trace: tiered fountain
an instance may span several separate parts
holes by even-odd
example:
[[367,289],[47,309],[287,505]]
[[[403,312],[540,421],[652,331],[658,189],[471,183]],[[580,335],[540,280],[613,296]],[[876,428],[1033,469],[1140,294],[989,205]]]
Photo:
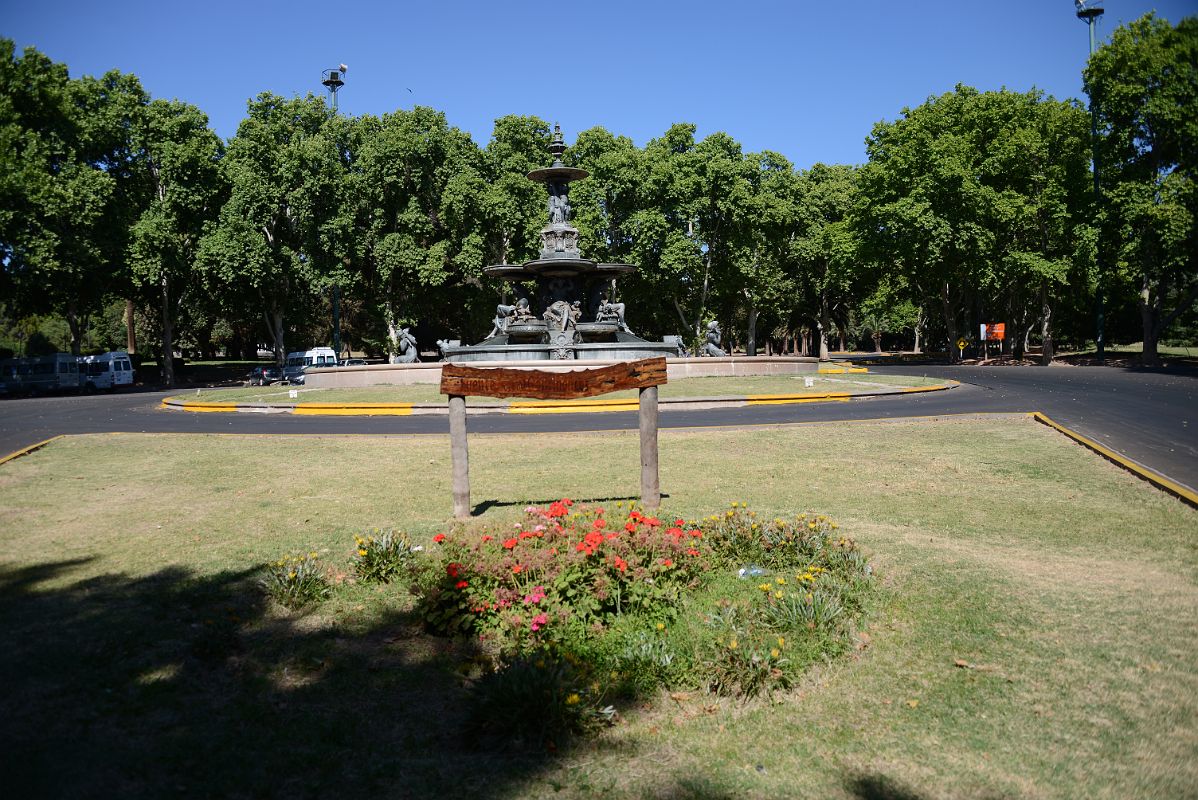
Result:
[[[520,265],[501,264],[485,267],[484,274],[511,282],[518,298],[515,305],[499,305],[490,336],[475,346],[463,346],[450,342],[439,343],[444,360],[455,362],[530,360],[630,360],[658,356],[679,356],[680,341],[649,342],[634,335],[624,320],[624,304],[616,302],[616,279],[637,270],[632,264],[602,263],[582,258],[578,246],[579,231],[570,224],[569,183],[589,176],[585,170],[564,165],[561,160],[565,147],[559,127],[555,125],[550,151],[555,159],[550,167],[528,172],[528,179],[547,185],[549,221],[541,231],[542,245],[539,258]],[[535,281],[536,291],[530,295],[524,282]]]

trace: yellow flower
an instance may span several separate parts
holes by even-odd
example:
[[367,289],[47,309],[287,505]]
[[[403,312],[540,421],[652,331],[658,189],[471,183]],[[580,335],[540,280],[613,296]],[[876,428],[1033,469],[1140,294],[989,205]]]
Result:
[[780,655],[780,650],[777,648],[773,648],[770,652],[772,658],[777,659]]
[[358,555],[363,557],[367,555],[367,550],[363,549],[359,549],[358,551]]
[[314,551],[309,553],[309,557],[314,559],[318,556],[317,552]]
[[728,645],[729,649],[737,649],[738,645],[738,641],[736,639],[732,639],[729,643]]
[[663,631],[666,627],[664,623],[661,622],[657,622],[659,623],[656,623],[656,629],[659,631]]
[[785,641],[784,637],[780,636],[777,639],[777,643],[779,648],[784,647],[785,643]]
[[759,590],[764,591],[762,592],[767,592],[771,591],[772,587],[769,583],[764,583],[758,586]]
[[738,503],[736,501],[732,501],[730,505],[731,505],[732,508],[734,508],[738,507]]
[[572,693],[567,696],[565,701],[567,705],[574,705],[580,702],[580,695],[576,693]]
[[295,579],[297,575],[298,574],[294,571],[290,571],[292,572],[289,572],[288,577],[290,579]]
[[786,581],[784,577],[780,576],[776,578],[776,583],[780,585],[785,585]]
[[816,524],[813,520],[813,522],[809,522],[808,525],[809,529],[814,529],[816,528]]
[[781,591],[776,591],[774,594],[775,599],[781,599],[784,595],[785,594]]

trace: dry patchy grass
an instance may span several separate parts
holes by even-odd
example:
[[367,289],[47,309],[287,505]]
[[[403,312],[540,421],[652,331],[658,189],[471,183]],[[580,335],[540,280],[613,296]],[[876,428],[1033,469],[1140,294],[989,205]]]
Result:
[[[449,454],[443,437],[92,436],[69,438],[0,468],[0,627],[11,644],[0,663],[6,687],[0,737],[25,781],[47,780],[62,793],[94,787],[151,797],[186,782],[194,793],[254,796],[274,792],[433,796],[448,787],[479,797],[1182,797],[1198,784],[1198,557],[1198,514],[1028,419],[803,426],[712,431],[662,431],[662,481],[670,509],[691,517],[739,500],[770,516],[810,510],[831,514],[872,552],[885,590],[852,657],[820,667],[793,693],[743,707],[695,693],[623,710],[623,723],[591,742],[547,753],[473,751],[454,734],[465,700],[452,669],[470,648],[424,637],[406,616],[409,599],[394,590],[342,584],[334,600],[314,611],[292,616],[263,604],[250,585],[254,566],[288,551],[315,548],[343,568],[356,530],[393,524],[427,539],[444,524],[449,507]],[[531,500],[632,497],[638,480],[635,432],[554,436],[477,435],[471,440],[474,498],[497,520]],[[81,773],[55,773],[48,752],[66,752]]]

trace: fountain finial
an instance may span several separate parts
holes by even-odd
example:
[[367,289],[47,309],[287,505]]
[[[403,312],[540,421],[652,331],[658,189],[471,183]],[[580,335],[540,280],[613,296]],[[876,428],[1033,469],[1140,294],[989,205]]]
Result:
[[553,166],[558,167],[562,166],[561,157],[566,148],[563,139],[559,125],[555,122],[554,126],[553,135],[549,149],[554,158]]

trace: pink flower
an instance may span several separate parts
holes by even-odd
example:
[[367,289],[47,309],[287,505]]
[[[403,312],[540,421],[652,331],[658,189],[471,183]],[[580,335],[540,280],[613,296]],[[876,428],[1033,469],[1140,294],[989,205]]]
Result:
[[546,613],[540,613],[531,620],[530,629],[535,632],[540,628],[546,625],[548,621],[548,617]]

